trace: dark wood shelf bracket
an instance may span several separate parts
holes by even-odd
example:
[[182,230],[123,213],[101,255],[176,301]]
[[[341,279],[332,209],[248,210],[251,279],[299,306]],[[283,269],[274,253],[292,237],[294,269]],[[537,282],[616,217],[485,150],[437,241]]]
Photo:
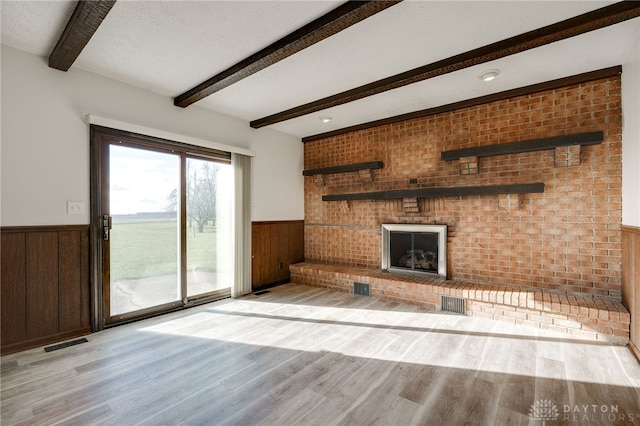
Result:
[[527,184],[493,185],[485,186],[442,187],[392,190],[361,193],[340,194],[322,195],[322,201],[343,201],[366,200],[400,199],[409,198],[426,198],[483,195],[515,194],[536,193],[544,193],[545,183],[529,183]]

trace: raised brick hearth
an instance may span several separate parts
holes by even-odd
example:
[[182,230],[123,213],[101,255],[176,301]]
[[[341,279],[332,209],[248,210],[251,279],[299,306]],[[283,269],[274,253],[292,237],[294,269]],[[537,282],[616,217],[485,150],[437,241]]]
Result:
[[533,288],[529,289],[494,285],[486,285],[458,280],[444,280],[437,278],[408,276],[384,272],[380,270],[306,262],[290,265],[291,281],[295,283],[344,291],[353,292],[353,282],[362,282],[370,285],[370,297],[416,305],[432,309],[440,309],[440,295],[460,296],[466,300],[466,315],[480,317],[520,324],[566,333],[577,338],[621,344],[627,344],[629,336],[630,314],[619,301],[588,296],[567,295]]

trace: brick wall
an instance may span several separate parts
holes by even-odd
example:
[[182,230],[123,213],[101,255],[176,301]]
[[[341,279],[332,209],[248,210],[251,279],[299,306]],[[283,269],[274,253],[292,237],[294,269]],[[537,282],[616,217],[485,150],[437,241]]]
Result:
[[[305,170],[375,160],[384,161],[384,170],[305,177],[305,259],[309,261],[380,269],[380,224],[388,223],[448,224],[448,278],[548,289],[620,298],[621,287],[621,98],[620,77],[591,82],[350,133],[305,144]],[[486,185],[542,182],[546,185],[544,194],[453,197],[417,200],[419,212],[415,212],[415,200],[322,202],[321,195],[329,194],[440,186]],[[440,159],[441,151],[601,130],[605,133],[602,145],[583,146],[579,153],[573,148],[481,158],[476,164],[474,159],[446,162]]]

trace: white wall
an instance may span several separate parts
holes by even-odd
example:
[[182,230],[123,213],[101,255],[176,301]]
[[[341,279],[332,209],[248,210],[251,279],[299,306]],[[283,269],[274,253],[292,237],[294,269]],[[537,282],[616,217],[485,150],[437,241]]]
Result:
[[[289,220],[304,219],[304,187],[302,178],[303,164],[303,145],[298,138],[295,144],[280,137],[265,136],[259,143],[255,143],[250,146],[256,153],[253,165],[253,198],[252,221]],[[283,170],[287,171],[288,180],[283,177]],[[292,199],[297,202],[292,204]],[[271,135],[277,135],[274,131]]]
[[[89,128],[83,121],[84,114],[89,113],[194,137],[254,150],[253,220],[290,220],[303,219],[303,180],[302,175],[303,147],[298,138],[267,129],[254,130],[244,121],[193,106],[184,109],[173,106],[172,99],[75,68],[65,73],[48,68],[46,59],[3,45],[1,53],[1,190],[0,226],[89,224]],[[84,201],[87,209],[85,215],[67,215],[66,201]]]
[[623,138],[622,155],[622,221],[624,225],[640,227],[640,34],[623,64],[622,83]]

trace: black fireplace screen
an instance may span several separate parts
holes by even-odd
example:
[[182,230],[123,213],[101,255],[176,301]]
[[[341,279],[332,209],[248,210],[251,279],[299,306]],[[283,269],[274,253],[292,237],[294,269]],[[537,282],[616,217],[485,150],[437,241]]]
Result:
[[390,254],[389,259],[391,268],[400,268],[412,270],[420,270],[438,273],[438,233],[422,232],[417,233],[411,232],[405,232],[391,231],[390,236],[389,246]]

